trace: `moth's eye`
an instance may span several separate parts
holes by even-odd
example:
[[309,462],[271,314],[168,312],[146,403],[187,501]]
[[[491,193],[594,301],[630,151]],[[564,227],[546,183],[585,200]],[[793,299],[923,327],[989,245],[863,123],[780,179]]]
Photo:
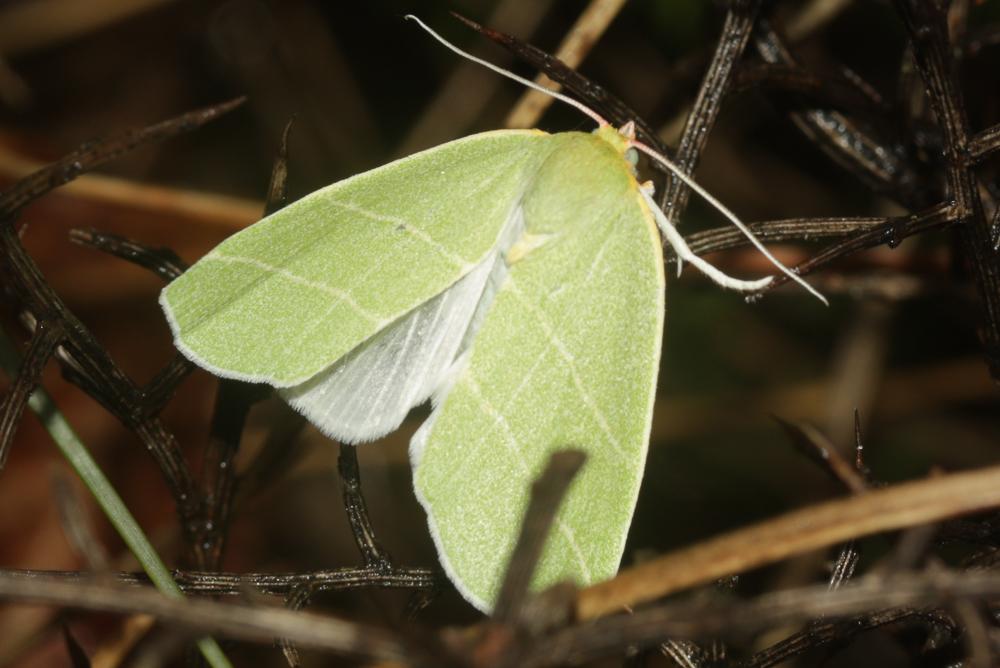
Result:
[[639,156],[638,151],[633,147],[629,147],[624,154],[625,160],[634,167],[637,165]]

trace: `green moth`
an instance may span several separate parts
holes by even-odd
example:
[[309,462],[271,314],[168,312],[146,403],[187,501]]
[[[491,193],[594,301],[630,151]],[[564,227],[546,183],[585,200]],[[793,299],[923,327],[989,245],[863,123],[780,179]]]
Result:
[[460,590],[481,609],[490,607],[519,527],[530,484],[554,450],[571,446],[586,450],[589,460],[563,507],[538,572],[539,586],[569,577],[584,584],[611,577],[617,570],[644,466],[659,361],[664,312],[664,272],[659,232],[624,154],[625,142],[608,126],[597,134],[498,130],[461,139],[334,184],[308,196],[226,240],[165,289],[161,300],[179,347],[190,359],[220,376],[271,384],[327,435],[350,444],[373,440],[396,429],[412,407],[432,398],[436,408],[410,444],[416,493],[426,509],[444,566]]
[[[659,363],[664,313],[664,267],[658,223],[681,257],[711,274],[720,272],[692,255],[637,180],[628,149],[635,144],[628,127],[622,133],[603,123],[595,132],[494,131],[470,136],[396,161],[321,189],[227,239],[164,290],[160,300],[179,348],[191,360],[219,376],[269,384],[329,437],[353,444],[374,440],[398,428],[411,408],[430,399],[434,411],[410,441],[415,493],[425,509],[441,562],[459,591],[482,611],[491,609],[523,516],[530,484],[554,450],[572,446],[587,451],[588,461],[560,509],[532,585],[538,589],[567,578],[584,585],[612,577],[619,566],[645,463]],[[722,276],[730,287],[757,289],[769,280],[745,283]]]

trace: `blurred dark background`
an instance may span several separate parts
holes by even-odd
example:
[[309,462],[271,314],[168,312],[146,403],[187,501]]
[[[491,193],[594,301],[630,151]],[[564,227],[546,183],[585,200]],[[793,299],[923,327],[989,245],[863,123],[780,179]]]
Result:
[[[144,382],[171,356],[170,337],[155,300],[160,284],[150,273],[67,241],[69,229],[93,227],[172,249],[190,263],[230,233],[258,219],[283,127],[295,115],[289,150],[289,188],[292,198],[421,148],[503,125],[522,88],[460,60],[401,17],[412,11],[463,47],[532,77],[505,52],[449,18],[452,9],[553,52],[585,4],[567,0],[315,2],[311,1],[21,0],[0,4],[0,183],[6,183],[92,139],[246,94],[243,107],[195,132],[130,154],[25,209],[24,243],[61,296],[137,381]],[[691,270],[669,281],[661,383],[648,467],[624,564],[843,492],[795,448],[771,416],[811,422],[852,457],[855,407],[859,410],[867,463],[879,481],[896,481],[996,462],[1000,432],[995,390],[979,354],[973,290],[953,264],[951,232],[943,232],[868,252],[815,278],[833,301],[828,309],[799,289],[785,288],[752,305],[709,284]],[[887,215],[903,212],[826,159],[764,94],[750,89],[727,100],[696,177],[746,220],[842,215]],[[705,0],[629,0],[579,69],[624,99],[673,143],[717,37],[723,11]],[[357,563],[335,476],[336,447],[308,428],[294,467],[236,510],[225,561],[227,571],[298,571]],[[906,36],[887,2],[771,2],[775,23],[787,30],[797,55],[812,72],[838,72],[844,64],[891,99]],[[76,569],[82,565],[65,540],[51,497],[51,473],[64,464],[35,417],[27,416],[0,482],[0,568]],[[162,480],[140,443],[97,404],[61,379],[55,366],[46,371],[46,385],[170,563],[178,547],[177,519]],[[367,498],[380,539],[399,563],[430,566],[436,561],[421,510],[413,497],[406,447],[424,412],[418,412],[399,433],[359,450]],[[65,651],[47,608],[0,607],[0,666],[63,665]],[[195,463],[205,442],[216,382],[198,371],[180,389],[164,416]],[[974,130],[996,121],[997,54],[986,49],[965,75]],[[396,624],[406,596],[382,591],[322,597],[318,604],[373,623]],[[822,579],[828,555],[818,554],[753,574],[740,585],[745,593]],[[90,617],[70,624],[88,652],[106,651],[123,633],[119,619]],[[476,618],[455,592],[445,591],[421,617],[430,625]],[[248,427],[246,461],[281,408],[272,400],[255,409]],[[590,129],[590,121],[557,104],[537,124],[546,131]],[[752,253],[739,251],[711,257],[734,273],[751,274],[765,267]],[[685,233],[722,223],[720,217],[695,201],[682,222]],[[995,2],[974,6],[969,25],[987,25],[999,13]],[[905,665],[889,637],[877,637],[884,665]],[[92,507],[94,524],[115,555],[122,545]],[[812,27],[804,19],[815,5],[833,5],[832,15]],[[789,262],[806,258],[811,247],[784,245],[775,248]],[[242,660],[280,665],[280,652],[265,650]],[[18,331],[10,304],[2,312],[8,332]],[[875,538],[862,558],[875,559],[883,548]]]

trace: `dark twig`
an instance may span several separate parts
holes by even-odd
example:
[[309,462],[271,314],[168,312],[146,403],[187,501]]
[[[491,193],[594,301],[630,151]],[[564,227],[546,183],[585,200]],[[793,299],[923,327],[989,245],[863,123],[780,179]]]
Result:
[[[249,589],[263,594],[285,596],[303,587],[313,587],[313,593],[349,590],[370,587],[397,589],[422,589],[434,586],[439,575],[431,569],[399,567],[389,574],[373,574],[369,568],[343,568],[293,573],[239,573],[179,570],[174,570],[172,574],[179,587],[187,594],[207,596],[241,596]],[[0,578],[5,577],[53,579],[75,581],[88,578],[87,574],[74,571],[47,571],[0,569]],[[113,576],[118,583],[130,585],[143,585],[148,583],[146,576],[138,573],[118,573]]]
[[444,581],[443,573],[437,579],[432,586],[425,588],[418,588],[412,592],[403,611],[402,618],[408,621],[413,620],[434,601],[441,592]]
[[869,471],[865,463],[864,450],[864,440],[862,434],[860,411],[855,408],[853,417],[854,423],[855,468],[862,477],[867,481],[869,476]]
[[[855,494],[862,493],[868,489],[868,483],[863,473],[863,462],[860,455],[861,449],[860,423],[857,410],[854,417],[857,454],[853,466],[846,461],[824,435],[809,425],[797,424],[778,419],[779,424],[788,432],[793,441],[808,458],[815,462],[834,479],[841,483],[845,489]],[[783,661],[800,652],[832,641],[848,627],[856,634],[862,628],[871,628],[887,623],[886,619],[894,619],[893,614],[875,613],[851,621],[859,630],[836,623],[832,624],[825,620],[814,620],[804,629],[766,649],[753,655],[745,665],[749,666],[768,665]],[[857,540],[849,540],[841,546],[835,559],[827,585],[830,591],[836,591],[845,586],[853,576],[860,558]]]
[[[830,245],[794,268],[801,275],[806,275],[849,254],[884,244],[894,247],[898,246],[904,239],[919,233],[935,229],[942,229],[958,222],[953,207],[946,202],[929,208],[917,214],[889,218],[884,224],[850,236],[837,243]],[[779,273],[765,291],[769,291],[789,281],[787,276]]]
[[810,625],[807,630],[789,637],[753,654],[749,659],[738,664],[742,668],[768,668],[785,662],[806,651],[841,642],[846,642],[860,633],[915,617],[917,611],[911,608],[898,607],[891,609],[865,613],[835,621],[826,621]]
[[[292,590],[285,600],[285,605],[286,609],[296,611],[302,610],[308,603],[313,593],[311,585],[303,585]],[[297,648],[293,641],[286,638],[279,638],[277,642],[290,667],[295,668],[301,665],[301,659]]]
[[955,79],[946,15],[943,8],[934,3],[917,0],[896,0],[895,5],[909,33],[915,61],[927,90],[929,101],[945,140],[944,155],[949,194],[955,208],[954,217],[964,223],[959,229],[962,250],[979,291],[984,324],[979,333],[993,378],[1000,379],[1000,257],[992,250],[989,225],[985,219],[975,175],[968,164],[970,135],[962,92]]
[[203,518],[198,537],[198,550],[202,555],[199,563],[201,567],[210,570],[218,568],[221,562],[232,504],[237,484],[234,462],[250,408],[266,391],[260,386],[252,385],[229,379],[220,379],[205,452],[201,477],[201,486],[204,496],[204,506],[201,512]]
[[377,540],[368,514],[367,507],[361,489],[360,474],[355,446],[341,444],[338,460],[338,470],[342,484],[344,505],[355,542],[362,556],[363,566],[376,572],[388,572],[392,570],[391,559]]
[[58,161],[21,180],[0,196],[0,219],[6,219],[28,203],[100,165],[126,154],[140,146],[167,139],[194,130],[242,105],[246,98],[240,97],[227,102],[191,112],[145,128],[127,131],[107,139],[84,144]]
[[[911,207],[926,206],[929,202],[926,195],[920,192],[921,181],[912,165],[912,157],[902,145],[881,141],[862,129],[839,111],[828,109],[809,109],[805,111],[794,110],[789,113],[792,121],[811,141],[835,162],[862,179],[874,189],[895,198],[905,205]],[[799,67],[791,53],[767,20],[761,19],[756,24],[755,45],[764,62],[785,67]],[[802,103],[795,103],[796,109],[801,108]]]
[[969,140],[968,147],[968,159],[971,164],[975,164],[993,156],[1000,147],[1000,125],[995,125],[976,134]]
[[[767,242],[798,241],[809,241],[827,238],[844,238],[856,233],[884,228],[891,223],[893,219],[873,217],[857,218],[837,217],[833,218],[800,218],[758,222],[747,225],[760,240]],[[746,246],[750,243],[740,231],[729,225],[693,233],[685,239],[693,252],[700,254]],[[672,251],[668,250],[668,259],[673,256]]]
[[[70,231],[70,241],[108,253],[151,271],[167,283],[179,276],[187,267],[170,248],[153,249],[138,242],[121,236],[92,230],[74,229]],[[149,414],[158,414],[173,395],[176,388],[194,369],[194,364],[178,353],[164,368],[159,371],[142,391]],[[60,358],[64,365],[64,375],[93,396],[100,395],[100,387],[87,387],[91,381],[76,365],[73,358],[64,355]]]
[[[853,576],[860,560],[860,549],[856,540],[850,540],[842,546],[834,563],[828,583],[830,590],[836,590],[848,582]],[[855,445],[855,455],[853,463],[853,469],[838,469],[851,471],[851,475],[847,476],[843,481],[846,487],[856,493],[862,492],[870,487],[867,470],[864,463],[863,452],[863,443],[859,410],[855,409],[853,414]]]
[[120,236],[91,229],[72,229],[69,234],[70,241],[110,254],[149,270],[166,282],[171,281],[181,275],[186,267],[177,255],[169,249],[152,249],[135,241]]
[[172,397],[176,389],[180,384],[194,369],[194,364],[178,352],[165,367],[158,372],[143,389],[148,409],[152,413],[159,414],[165,405]]
[[367,660],[397,661],[418,659],[420,653],[383,630],[326,617],[272,607],[237,605],[206,600],[169,598],[148,588],[126,587],[104,583],[37,577],[13,577],[8,572],[0,577],[0,598],[13,602],[40,604],[125,614],[150,614],[165,622],[185,629],[192,635],[210,634],[269,644],[275,636],[288,638],[301,645]]
[[288,472],[302,451],[300,435],[307,423],[301,414],[287,408],[272,421],[264,443],[257,455],[241,475],[236,490],[237,496],[233,503],[239,505],[246,498],[261,491],[274,481],[280,479],[282,475]]
[[880,566],[889,571],[901,571],[917,569],[923,565],[938,529],[937,523],[913,527],[903,531],[893,550],[889,556]]
[[660,644],[659,648],[662,654],[670,658],[681,668],[700,668],[708,664],[709,657],[707,652],[699,645],[693,642],[684,640],[668,639]]
[[759,64],[743,66],[739,69],[732,88],[732,94],[746,90],[777,91],[787,94],[795,93],[791,100],[810,108],[827,107],[841,111],[868,114],[883,113],[887,110],[881,98],[871,94],[870,89],[847,77],[824,77],[807,71],[799,67],[782,64]]
[[[833,478],[839,482],[849,491],[856,494],[862,493],[868,489],[867,482],[857,467],[857,463],[851,464],[841,456],[839,452],[822,433],[810,425],[787,422],[779,419],[779,422],[791,436],[793,441],[805,455],[815,462]],[[843,544],[839,549],[828,580],[828,588],[833,592],[845,585],[854,574],[860,558],[857,540],[850,540]],[[823,622],[814,622],[810,627],[796,635],[803,637],[813,637],[813,627]],[[857,429],[857,413],[855,413],[855,425]]]
[[991,246],[994,252],[1000,251],[1000,206],[997,206],[993,215],[990,226],[990,238]]
[[857,541],[852,540],[842,545],[834,561],[828,581],[828,586],[831,591],[835,591],[843,586],[853,577],[858,564],[860,560],[860,554]]
[[60,341],[60,332],[58,327],[50,326],[48,320],[38,320],[27,349],[22,358],[21,366],[8,391],[0,402],[0,470],[4,466],[19,422],[32,392],[38,386],[43,368]]
[[8,287],[17,294],[22,305],[33,317],[36,322],[46,322],[68,357],[72,358],[74,374],[87,380],[81,386],[137,433],[156,459],[173,490],[183,517],[192,512],[192,484],[189,473],[177,445],[148,408],[143,393],[122,371],[84,325],[74,316],[46,282],[35,264],[28,256],[21,245],[13,226],[0,223],[0,252],[5,258],[4,270],[9,278]]
[[283,208],[287,202],[288,152],[288,144],[295,121],[294,115],[286,124],[283,131],[278,153],[273,165],[266,198],[264,215],[267,216]]
[[[675,164],[689,176],[693,173],[719,113],[723,99],[721,92],[729,91],[732,83],[736,65],[743,53],[751,35],[760,6],[760,0],[737,0],[731,3],[712,60],[704,76],[696,99],[687,119],[674,159]],[[668,219],[676,221],[680,218],[686,206],[690,190],[675,176],[668,174],[666,185],[659,197],[659,203]]]
[[790,437],[793,443],[802,454],[818,465],[835,480],[839,482],[849,491],[853,493],[859,493],[867,490],[867,484],[851,463],[844,459],[833,445],[821,432],[811,425],[783,420],[775,415],[774,418]]
[[85,651],[73,635],[68,626],[64,624],[61,626],[64,643],[70,658],[70,665],[74,668],[90,668],[91,664],[90,660]]
[[587,456],[581,451],[565,450],[552,454],[545,469],[532,485],[530,498],[519,536],[511,555],[503,582],[500,588],[493,614],[494,619],[500,623],[516,624],[528,595],[528,588],[560,505],[573,479],[583,465]]

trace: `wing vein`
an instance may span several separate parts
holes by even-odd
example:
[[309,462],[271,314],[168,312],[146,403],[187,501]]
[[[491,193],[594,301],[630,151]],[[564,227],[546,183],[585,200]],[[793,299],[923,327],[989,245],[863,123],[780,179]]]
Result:
[[525,305],[542,328],[549,342],[556,350],[567,365],[576,390],[592,413],[601,430],[612,447],[618,455],[625,459],[629,459],[617,438],[614,434],[605,416],[587,390],[576,367],[575,358],[556,333],[555,329],[538,306],[525,295],[514,282],[513,277],[508,277],[508,282],[515,296]]
[[350,293],[325,284],[307,279],[288,270],[251,257],[228,255],[213,252],[203,257],[201,261],[213,261],[234,264],[242,264],[254,267],[299,285],[329,294],[337,299],[330,309],[341,303],[346,304],[359,315],[375,324],[380,324],[382,319],[356,302]]
[[[476,398],[482,411],[496,423],[504,433],[505,440],[509,441],[508,448],[514,455],[524,478],[530,477],[530,470],[525,460],[523,452],[506,419],[483,394],[480,386],[471,373],[467,371],[465,378],[472,393]],[[591,573],[583,553],[575,537],[575,533],[567,522],[557,515],[555,521],[561,535],[567,540],[574,555],[578,562],[587,583],[592,581]],[[481,438],[479,443],[486,439]]]
[[596,270],[603,260],[603,256],[613,239],[613,235],[609,232],[605,237],[602,243],[588,269],[587,275],[584,280],[586,283],[590,283]]
[[370,219],[374,221],[383,223],[393,226],[399,231],[403,232],[419,240],[435,250],[443,257],[465,273],[471,270],[475,264],[456,254],[422,230],[415,227],[405,219],[395,216],[387,215],[372,211],[353,203],[339,200],[331,200],[330,203],[347,211]]

